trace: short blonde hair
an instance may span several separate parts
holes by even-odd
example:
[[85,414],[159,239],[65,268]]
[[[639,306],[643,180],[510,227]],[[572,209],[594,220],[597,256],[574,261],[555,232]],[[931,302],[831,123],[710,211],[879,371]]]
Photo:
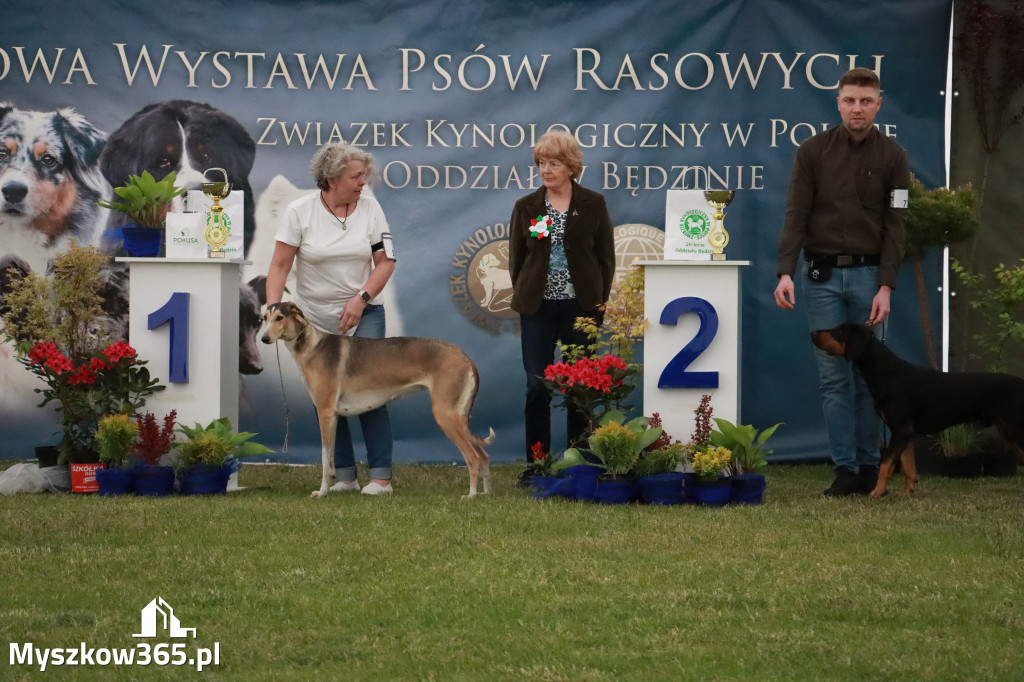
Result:
[[311,161],[310,171],[319,189],[326,191],[329,187],[329,180],[339,177],[345,173],[348,165],[351,161],[361,161],[364,165],[367,182],[372,178],[375,169],[373,155],[349,143],[333,143],[324,146],[316,152]]
[[565,130],[550,130],[540,137],[533,149],[533,157],[535,164],[539,165],[541,159],[553,159],[561,162],[570,168],[571,178],[576,178],[582,173],[582,166],[583,156],[578,143],[574,136]]

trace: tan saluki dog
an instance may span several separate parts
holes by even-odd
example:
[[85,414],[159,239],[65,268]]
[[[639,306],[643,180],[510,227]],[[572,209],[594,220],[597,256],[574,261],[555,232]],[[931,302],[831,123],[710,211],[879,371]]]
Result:
[[405,337],[371,339],[324,333],[310,324],[296,304],[284,302],[268,306],[264,316],[265,331],[261,339],[266,345],[282,340],[297,363],[317,411],[322,443],[322,486],[311,496],[324,497],[335,481],[334,450],[337,417],[361,414],[422,389],[429,390],[435,420],[445,434],[460,451],[468,467],[470,482],[469,498],[477,495],[478,476],[483,478],[483,493],[491,493],[489,457],[482,446],[491,444],[496,436],[492,428],[487,439],[476,437],[469,429],[469,414],[476,396],[479,382],[476,367],[461,349],[452,344],[436,339]]

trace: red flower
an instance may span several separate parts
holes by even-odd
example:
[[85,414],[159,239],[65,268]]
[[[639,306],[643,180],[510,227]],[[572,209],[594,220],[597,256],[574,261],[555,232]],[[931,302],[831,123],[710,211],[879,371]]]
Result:
[[137,354],[135,350],[129,345],[121,340],[108,346],[103,352],[113,363],[123,358],[134,358]]
[[538,462],[544,460],[547,455],[544,451],[542,443],[538,441],[531,448],[531,455],[533,460]]
[[103,359],[99,357],[94,357],[90,359],[89,368],[94,371],[97,371],[109,368],[109,363]]
[[72,371],[76,368],[73,363],[59,352],[55,350],[55,352],[47,357],[45,365],[53,370],[56,374],[60,374],[65,371]]
[[68,378],[68,383],[71,385],[79,385],[77,384],[90,385],[95,384],[97,377],[96,372],[88,366],[84,364],[76,372]]

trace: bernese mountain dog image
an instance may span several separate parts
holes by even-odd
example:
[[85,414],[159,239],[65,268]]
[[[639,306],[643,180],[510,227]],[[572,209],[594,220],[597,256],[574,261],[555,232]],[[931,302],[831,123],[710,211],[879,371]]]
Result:
[[[158,181],[172,171],[176,172],[177,186],[199,190],[205,171],[212,167],[225,169],[233,190],[244,191],[244,252],[248,253],[254,230],[254,200],[248,178],[255,159],[255,142],[242,125],[230,115],[207,104],[186,100],[167,100],[148,105],[132,115],[110,135],[100,157],[100,169],[107,180],[114,188],[126,184],[130,175],[139,175],[147,169]],[[107,227],[118,227],[124,223],[125,215],[113,211]]]
[[97,241],[102,212],[95,202],[110,196],[111,188],[99,171],[98,161],[107,136],[72,108],[62,108],[55,111],[28,111],[0,101],[0,242],[3,255],[14,255],[24,260],[34,270],[45,270],[48,260],[65,249],[71,238],[89,246]]

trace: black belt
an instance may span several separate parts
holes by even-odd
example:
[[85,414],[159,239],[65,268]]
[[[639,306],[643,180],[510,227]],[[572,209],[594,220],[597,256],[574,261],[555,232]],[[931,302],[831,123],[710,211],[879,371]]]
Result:
[[876,266],[880,264],[880,254],[866,255],[829,255],[805,253],[805,260],[813,264],[842,268],[847,267]]

